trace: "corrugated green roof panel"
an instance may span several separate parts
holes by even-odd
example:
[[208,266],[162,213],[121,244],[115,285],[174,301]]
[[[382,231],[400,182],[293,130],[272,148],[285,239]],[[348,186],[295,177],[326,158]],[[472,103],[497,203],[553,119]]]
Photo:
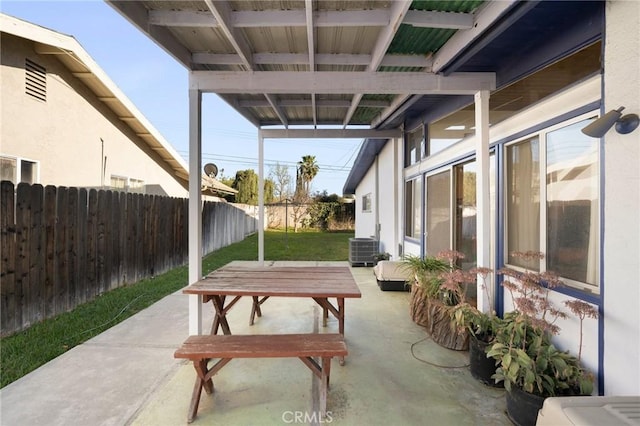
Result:
[[358,107],[355,112],[349,124],[359,125],[370,124],[377,115],[380,114],[381,108],[362,107]]
[[[452,29],[422,28],[414,27],[408,25],[401,25],[392,42],[387,53],[419,54],[436,53],[453,35],[458,30]],[[417,0],[412,3],[411,8],[413,10],[466,13],[472,13],[485,1],[479,0],[442,1],[440,0]]]
[[394,38],[387,53],[400,54],[424,54],[437,52],[456,31],[455,29],[416,28],[408,25],[402,24]]

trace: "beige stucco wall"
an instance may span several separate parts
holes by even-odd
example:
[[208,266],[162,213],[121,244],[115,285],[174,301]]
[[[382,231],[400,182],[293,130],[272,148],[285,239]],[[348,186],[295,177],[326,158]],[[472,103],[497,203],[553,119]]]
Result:
[[[147,193],[184,197],[188,195],[187,191],[173,176],[172,172],[146,144],[78,79],[71,74],[54,55],[40,55],[35,52],[34,43],[28,40],[3,33],[1,43],[2,54],[0,73],[1,100],[0,105],[0,155],[18,157],[39,162],[39,183],[60,186],[100,187],[102,183],[102,149],[106,158],[105,185],[109,185],[111,175],[144,180]],[[45,103],[25,94],[25,57],[47,68],[47,98]]]
[[[612,129],[604,137],[604,230],[603,265],[604,333],[604,357],[605,391],[606,395],[640,395],[640,223],[637,216],[640,211],[640,128],[628,135],[621,135]],[[640,114],[640,1],[613,1],[606,4],[606,17],[604,67],[604,110],[609,111],[624,106],[623,114],[630,113]]]

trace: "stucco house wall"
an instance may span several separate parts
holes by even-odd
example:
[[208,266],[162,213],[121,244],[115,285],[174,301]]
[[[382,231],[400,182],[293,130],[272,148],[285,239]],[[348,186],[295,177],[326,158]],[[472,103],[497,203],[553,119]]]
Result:
[[[78,78],[53,55],[37,54],[35,42],[3,31],[1,43],[2,52],[0,82],[1,100],[0,155],[4,157],[17,157],[37,163],[39,172],[38,183],[60,186],[95,187],[109,187],[111,175],[130,179],[143,180],[145,193],[183,197],[187,196],[187,190],[175,176],[168,164]],[[29,59],[46,69],[46,101],[39,100],[25,93],[25,59]]]
[[[605,393],[612,395],[640,395],[640,225],[638,219],[640,208],[640,128],[629,135],[620,135],[614,130],[609,131],[604,138],[603,182],[604,188],[603,292],[604,310],[604,361]],[[630,1],[613,1],[606,4],[606,23],[604,45],[604,78],[603,89],[604,111],[625,107],[624,113],[640,113],[640,2]]]
[[[368,170],[356,192],[355,196],[356,210],[355,237],[360,238],[376,236],[376,212],[375,210],[377,194],[375,194],[376,180],[376,169],[375,164]],[[370,201],[370,209],[364,209],[363,201],[365,197],[369,197]]]

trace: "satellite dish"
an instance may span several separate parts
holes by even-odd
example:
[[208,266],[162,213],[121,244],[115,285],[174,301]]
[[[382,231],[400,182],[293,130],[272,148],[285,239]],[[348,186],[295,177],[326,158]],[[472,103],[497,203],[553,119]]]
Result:
[[207,163],[204,167],[204,171],[206,175],[212,178],[216,177],[218,173],[218,168],[215,164],[211,163]]

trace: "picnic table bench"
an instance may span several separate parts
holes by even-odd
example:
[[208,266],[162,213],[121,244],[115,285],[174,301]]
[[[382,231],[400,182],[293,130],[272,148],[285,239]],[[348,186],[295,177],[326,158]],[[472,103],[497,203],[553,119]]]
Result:
[[[188,422],[192,423],[196,416],[203,387],[207,394],[212,394],[214,390],[212,378],[217,372],[234,358],[276,358],[297,357],[320,379],[319,406],[320,416],[324,416],[326,412],[326,404],[331,362],[332,357],[336,356],[343,357],[347,355],[347,349],[342,334],[280,334],[276,335],[198,335],[190,336],[175,353],[174,357],[192,360],[197,376],[193,392],[188,415]],[[209,359],[220,358],[209,368]],[[320,358],[320,363],[313,359],[315,357]]]

